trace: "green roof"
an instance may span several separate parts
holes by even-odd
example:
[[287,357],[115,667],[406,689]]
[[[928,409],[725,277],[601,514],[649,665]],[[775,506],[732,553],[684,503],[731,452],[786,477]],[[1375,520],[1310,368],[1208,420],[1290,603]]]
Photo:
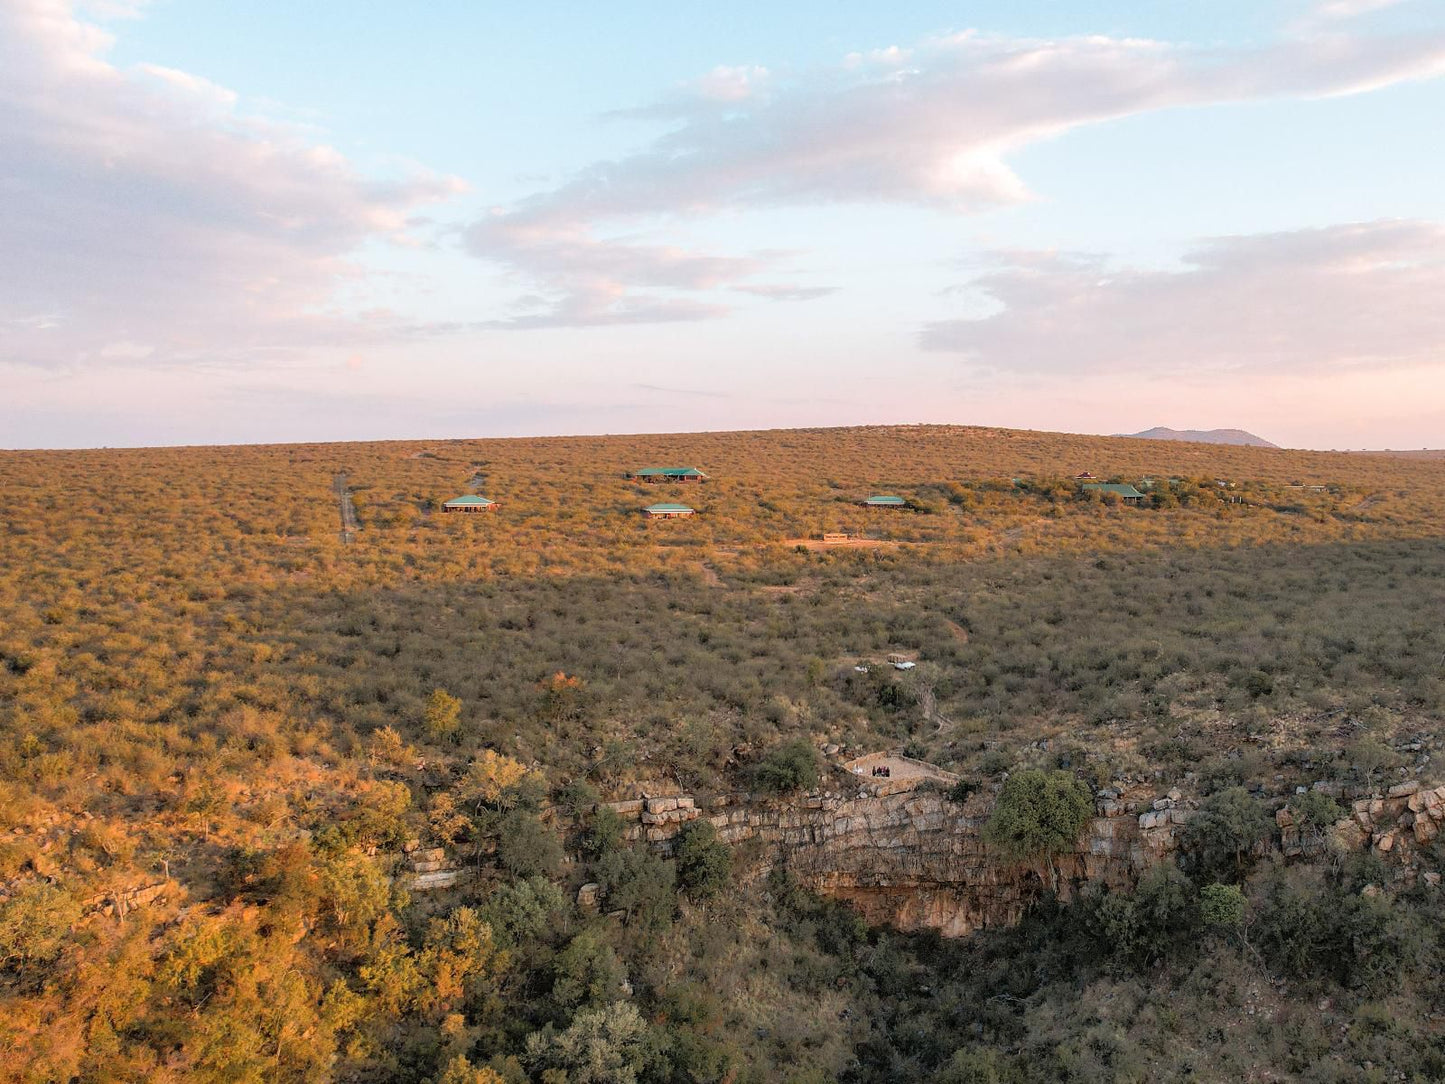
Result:
[[649,467],[639,469],[633,472],[634,477],[690,477],[707,478],[706,473],[695,467]]
[[863,503],[872,506],[902,506],[907,503],[902,497],[891,495],[875,495],[867,498]]
[[487,498],[473,494],[467,494],[444,502],[444,507],[490,506],[496,502]]
[[651,513],[665,513],[672,512],[691,513],[696,511],[688,506],[682,504],[672,503],[661,503],[648,506],[645,511]]
[[1083,487],[1086,491],[1093,491],[1116,494],[1124,498],[1143,498],[1144,494],[1130,484],[1124,483],[1085,483]]

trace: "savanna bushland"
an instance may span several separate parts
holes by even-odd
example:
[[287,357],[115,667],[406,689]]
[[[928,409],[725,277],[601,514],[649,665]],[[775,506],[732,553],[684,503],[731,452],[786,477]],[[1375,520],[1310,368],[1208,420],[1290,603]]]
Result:
[[[1445,459],[1287,451],[946,427],[897,427],[665,436],[0,453],[0,1074],[11,1080],[543,1082],[1437,1080],[1445,1076],[1445,923],[1438,842],[1407,881],[1370,850],[1289,860],[1272,844],[1278,808],[1321,834],[1359,799],[1411,777],[1437,782],[1445,697]],[[627,840],[605,802],[660,781],[693,792],[758,790],[785,800],[819,785],[820,749],[847,755],[894,748],[958,774],[960,794],[996,794],[998,862],[1036,858],[1077,831],[1095,795],[1125,780],[1183,792],[1194,807],[1177,855],[1127,891],[1044,899],[1019,924],[953,940],[870,927],[844,905],[803,891],[769,856],[726,846],[696,820],[668,854]],[[712,477],[703,485],[649,485],[622,476],[646,465],[697,465]],[[466,873],[442,888],[416,888],[416,854]],[[482,515],[443,515],[440,502],[469,491],[500,502]],[[1140,486],[1141,504],[1083,488],[1080,473]],[[639,509],[658,500],[686,501],[698,516],[650,523]],[[344,539],[335,478],[344,474],[357,525]],[[856,502],[878,492],[904,497],[903,509],[866,511]],[[860,544],[818,547],[823,532],[849,532]]]

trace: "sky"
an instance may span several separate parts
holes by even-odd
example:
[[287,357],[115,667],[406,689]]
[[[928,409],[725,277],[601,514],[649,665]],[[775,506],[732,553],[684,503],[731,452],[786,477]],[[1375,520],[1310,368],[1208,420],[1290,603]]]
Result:
[[78,447],[645,432],[929,422],[1095,433],[1238,426],[1292,448],[1445,447],[1445,0],[1003,0],[895,5],[837,0],[711,4],[325,0],[0,0],[0,447]]

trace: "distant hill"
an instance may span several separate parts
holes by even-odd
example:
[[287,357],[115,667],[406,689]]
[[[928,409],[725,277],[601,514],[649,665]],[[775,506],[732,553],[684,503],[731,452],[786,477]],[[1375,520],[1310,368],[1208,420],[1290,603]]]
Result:
[[1176,430],[1165,427],[1155,427],[1141,432],[1121,435],[1134,438],[1179,441],[1270,448],[1280,447],[1246,431],[1234,429],[1192,430]]

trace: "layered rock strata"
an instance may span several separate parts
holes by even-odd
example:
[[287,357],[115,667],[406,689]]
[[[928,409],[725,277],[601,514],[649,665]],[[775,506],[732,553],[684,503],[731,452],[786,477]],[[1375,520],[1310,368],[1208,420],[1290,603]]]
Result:
[[[1194,813],[1178,790],[1157,798],[1103,790],[1096,801],[1096,815],[1075,849],[1048,862],[1017,863],[985,844],[982,829],[992,809],[992,795],[975,794],[961,804],[932,789],[882,794],[865,788],[848,792],[826,791],[792,799],[764,799],[750,795],[644,797],[607,804],[630,823],[626,837],[668,851],[684,824],[705,815],[725,843],[760,847],[807,888],[854,905],[868,921],[908,930],[934,929],[946,936],[962,936],[980,928],[1010,924],[1051,888],[1067,899],[1089,884],[1125,890],[1177,848],[1176,834]],[[1371,848],[1394,859],[1401,876],[1440,883],[1427,849],[1445,823],[1445,786],[1431,791],[1414,782],[1399,785],[1382,796],[1354,802],[1353,815],[1325,831],[1301,831],[1286,808],[1279,809],[1280,849],[1286,858],[1316,854],[1330,844],[1343,849]]]

